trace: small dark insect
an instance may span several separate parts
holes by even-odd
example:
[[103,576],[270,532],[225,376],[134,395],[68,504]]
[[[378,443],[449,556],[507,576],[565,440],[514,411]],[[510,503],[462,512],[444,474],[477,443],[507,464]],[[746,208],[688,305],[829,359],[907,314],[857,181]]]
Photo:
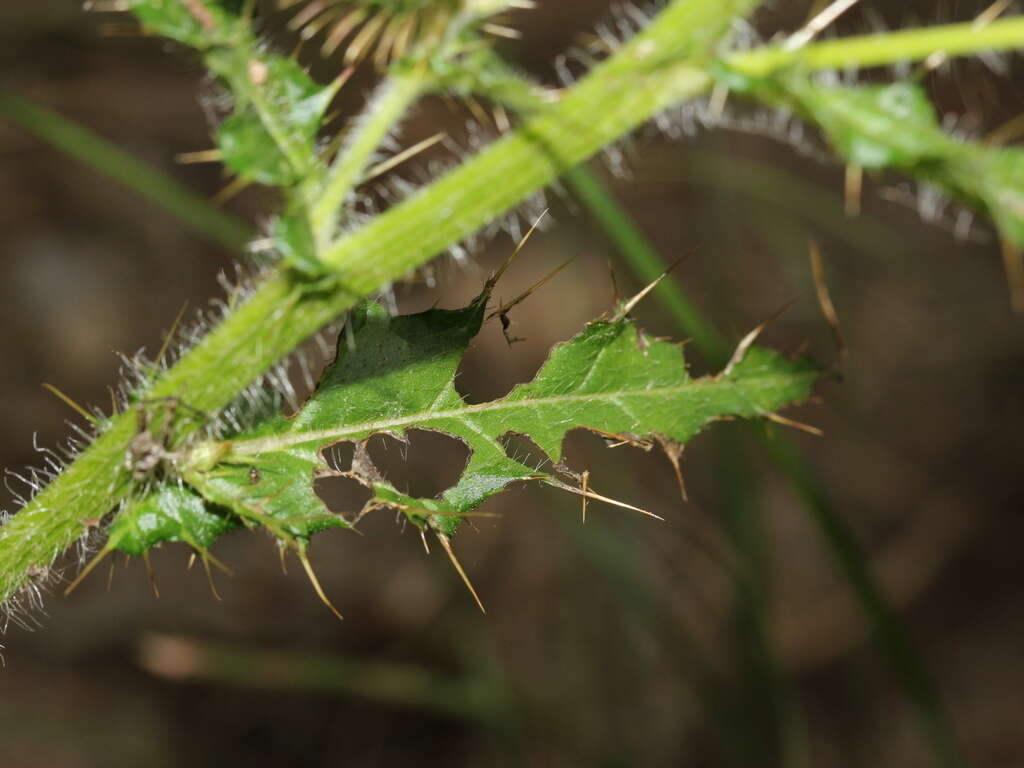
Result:
[[259,470],[255,467],[251,467],[248,474],[249,482],[252,486],[258,484],[261,480],[261,474]]
[[499,319],[501,323],[503,336],[510,347],[517,342],[525,341],[525,338],[510,336],[508,331],[510,330],[511,322],[506,310],[499,313]]
[[[507,304],[501,303],[499,307],[488,315],[488,319],[497,316],[501,322],[503,335],[509,347],[525,338],[510,336],[509,331],[511,323],[508,313],[561,271],[572,261],[571,257],[535,283],[520,295]],[[496,279],[493,276],[489,283],[492,288]]]

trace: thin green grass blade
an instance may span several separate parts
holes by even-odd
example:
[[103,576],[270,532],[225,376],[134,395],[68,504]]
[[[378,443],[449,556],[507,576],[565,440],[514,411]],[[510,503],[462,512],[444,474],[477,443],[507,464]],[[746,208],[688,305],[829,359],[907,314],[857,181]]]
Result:
[[[834,512],[811,468],[790,442],[781,437],[769,440],[761,429],[755,432],[803,502],[803,508],[822,535],[863,613],[871,625],[879,648],[917,712],[924,732],[942,765],[951,768],[964,764],[952,737],[952,730],[933,685],[898,618],[888,605],[880,588],[867,567],[866,560],[853,535]],[[572,189],[609,236],[625,262],[639,279],[649,282],[661,275],[667,266],[625,209],[593,174],[581,166],[567,177]],[[676,281],[670,279],[662,281],[654,295],[694,341],[694,345],[713,363],[727,355],[724,339],[689,301]],[[760,610],[756,601],[748,606],[748,619],[755,617]],[[734,453],[731,445],[728,450],[719,452],[720,460]],[[741,542],[737,540],[738,551],[749,554]],[[709,172],[712,166],[706,165],[703,170]],[[740,471],[732,466],[733,476]],[[787,728],[796,727],[789,721]]]
[[43,140],[104,176],[113,180],[171,214],[194,231],[212,242],[234,252],[241,252],[251,237],[249,227],[237,218],[216,208],[208,201],[94,133],[57,113],[0,88],[0,116],[27,132]]
[[[628,214],[599,179],[583,164],[568,172],[564,178],[579,201],[584,204],[592,216],[615,246],[635,276],[644,283],[651,283],[664,273],[667,266]],[[729,350],[724,340],[688,298],[674,279],[662,280],[655,290],[655,295],[712,367],[720,367],[728,360]]]
[[[499,725],[512,715],[507,689],[488,678],[480,679],[476,675],[448,676],[411,664],[362,659],[353,659],[338,655],[259,650],[236,644],[201,641],[168,635],[153,635],[143,639],[140,650],[140,664],[153,674],[170,679],[214,683],[267,692],[295,692],[350,696],[383,704],[409,707],[435,714],[441,714],[493,726]],[[186,666],[180,663],[181,658],[188,658]]]
[[933,683],[921,660],[870,571],[867,559],[852,533],[831,510],[826,493],[801,457],[788,441],[769,437],[762,431],[760,441],[778,465],[784,469],[792,485],[802,497],[804,509],[810,513],[853,592],[893,673],[912,702],[920,720],[924,733],[935,752],[938,764],[950,768],[960,768],[966,765],[955,743],[952,728]]
[[[747,736],[729,753],[738,764],[752,764],[758,759],[776,765],[786,734],[780,723],[787,706],[779,664],[767,643],[765,624],[767,617],[765,590],[769,570],[764,562],[766,554],[757,531],[758,505],[753,489],[749,487],[751,473],[735,439],[728,440],[725,427],[715,439],[718,485],[725,496],[725,527],[744,567],[733,574],[737,600],[732,626],[742,684],[734,691],[723,690],[709,700],[717,706],[711,717],[731,723]],[[647,284],[657,279],[668,266],[608,188],[588,169],[580,165],[565,176],[572,191],[608,236],[635,277]],[[672,275],[659,283],[654,295],[712,366],[722,366],[730,354],[724,339],[691,302]]]

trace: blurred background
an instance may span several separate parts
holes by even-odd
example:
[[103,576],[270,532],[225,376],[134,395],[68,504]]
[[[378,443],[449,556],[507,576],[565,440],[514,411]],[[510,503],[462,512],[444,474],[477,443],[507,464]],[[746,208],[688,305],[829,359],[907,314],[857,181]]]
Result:
[[[818,143],[810,134],[793,146],[770,137],[777,129],[736,105],[726,113],[752,130],[711,130],[677,141],[683,123],[670,121],[622,145],[622,161],[591,164],[667,264],[689,255],[671,277],[731,345],[790,300],[796,303],[765,331],[766,344],[807,352],[828,367],[840,357],[815,300],[806,242],[816,237],[849,348],[843,379],[821,384],[817,400],[786,414],[825,430],[824,438],[772,426],[717,425],[686,448],[687,503],[665,458],[573,434],[567,450],[576,469],[589,468],[595,489],[665,516],[663,523],[595,503],[582,525],[578,500],[551,488],[518,488],[492,500],[456,538],[456,549],[489,611],[482,616],[440,551],[425,554],[418,535],[385,513],[363,520],[362,535],[321,533],[310,550],[320,580],[347,619],[338,623],[317,599],[295,562],[284,575],[270,538],[235,532],[215,547],[236,577],[217,576],[218,602],[183,546],[153,552],[159,600],[138,561],[91,577],[71,598],[51,595],[34,631],[8,627],[0,673],[0,765],[9,768],[101,766],[480,766],[934,765],[949,738],[974,767],[1019,766],[1024,759],[1024,565],[1017,540],[1024,532],[1024,321],[1011,313],[997,241],[985,220],[974,222],[892,176],[866,180],[859,219],[844,214],[843,167],[811,156]],[[236,254],[0,115],[0,466],[15,469],[40,462],[32,444],[58,444],[77,415],[40,386],[49,381],[82,403],[104,405],[118,376],[118,352],[156,351],[178,311],[222,296],[216,275],[232,268]],[[216,164],[180,164],[174,156],[213,146],[205,113],[216,93],[193,56],[161,40],[139,37],[124,17],[83,12],[77,0],[0,3],[0,86],[75,121],[207,199],[229,184]],[[472,400],[491,399],[532,376],[550,347],[608,308],[616,295],[644,285],[583,206],[557,192],[549,197],[554,224],[533,238],[498,290],[510,299],[570,256],[575,261],[510,315],[519,344],[507,346],[496,322],[487,326],[462,365],[458,388]],[[949,125],[982,137],[1024,110],[1018,60],[961,61],[924,79]],[[542,82],[558,85],[553,59],[608,16],[604,0],[541,0],[539,10],[515,18],[523,40],[501,44],[508,57]],[[432,280],[395,288],[400,311],[464,304],[515,243],[500,234],[463,266],[443,261]],[[395,444],[380,440],[373,450],[397,486],[436,493],[455,481],[465,450],[445,438],[414,433],[406,462]],[[988,2],[865,2],[840,23],[839,32],[973,18]],[[406,122],[403,141],[444,131],[461,141],[467,108],[430,100]],[[255,229],[275,207],[273,195],[248,188],[222,208]],[[808,2],[780,0],[756,19],[762,33],[797,29],[810,11]],[[650,298],[635,315],[656,336],[686,336],[659,300]],[[358,108],[374,77],[367,67],[339,100],[343,116]],[[336,484],[323,492],[341,510],[362,503],[353,489]],[[869,573],[900,623],[888,623],[871,600]],[[690,345],[691,367],[702,374],[715,363]],[[326,78],[339,65],[308,60]],[[0,490],[0,509],[15,509],[8,491]]]

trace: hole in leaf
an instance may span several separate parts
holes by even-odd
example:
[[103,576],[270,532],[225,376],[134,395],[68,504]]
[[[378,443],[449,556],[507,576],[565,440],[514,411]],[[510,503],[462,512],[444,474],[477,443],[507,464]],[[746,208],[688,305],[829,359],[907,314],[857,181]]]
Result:
[[508,457],[526,466],[534,468],[540,471],[551,471],[551,460],[544,451],[527,435],[510,432],[504,435],[499,439]]
[[368,445],[369,456],[382,476],[399,491],[418,498],[434,498],[455,484],[461,476],[469,456],[469,449],[462,441],[448,435],[426,430],[412,429],[405,433],[406,444],[388,435],[376,435],[371,438]]
[[350,518],[360,511],[372,495],[372,491],[354,479],[346,477],[336,476],[319,478],[314,481],[314,491],[331,512],[345,514]]
[[345,440],[329,446],[323,450],[323,456],[328,466],[332,469],[338,471],[349,471],[352,464],[355,447],[353,442]]

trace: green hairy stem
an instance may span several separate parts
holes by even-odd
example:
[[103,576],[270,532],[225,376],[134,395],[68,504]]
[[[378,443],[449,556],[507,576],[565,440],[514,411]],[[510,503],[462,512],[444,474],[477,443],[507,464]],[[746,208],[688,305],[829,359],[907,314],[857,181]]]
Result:
[[325,244],[334,236],[337,223],[337,212],[357,183],[380,144],[417,98],[422,94],[428,83],[423,72],[410,72],[393,76],[386,81],[372,100],[369,112],[349,137],[345,146],[330,170],[324,184],[311,208],[311,226],[318,244]]
[[[213,412],[224,406],[302,341],[364,297],[419,266],[555,179],[559,173],[588,157],[670,105],[706,92],[712,81],[705,69],[714,45],[727,31],[732,20],[756,7],[755,0],[675,0],[642,32],[571,90],[551,109],[364,227],[339,239],[322,257],[341,277],[340,286],[324,290],[282,271],[271,272],[221,324],[152,385],[145,398],[174,397],[201,411]],[[82,532],[86,521],[104,516],[135,487],[124,456],[137,430],[135,413],[125,413],[112,418],[102,435],[0,530],[0,604],[15,595],[31,573],[49,566]],[[176,441],[198,427],[188,423],[177,429]]]
[[[811,44],[792,50],[782,45],[728,55],[715,64],[715,48],[733,20],[754,10],[757,0],[674,0],[636,36],[557,101],[527,116],[523,126],[359,229],[336,236],[339,210],[382,140],[420,94],[436,86],[421,69],[400,69],[382,88],[374,111],[358,126],[329,170],[311,166],[307,147],[296,143],[291,131],[308,128],[304,112],[286,116],[293,122],[284,125],[247,67],[247,57],[260,55],[246,19],[235,20],[211,6],[212,30],[173,0],[133,0],[132,7],[144,23],[206,53],[208,64],[225,77],[252,108],[293,174],[306,169],[296,188],[313,235],[304,259],[334,276],[330,281],[309,282],[285,268],[270,271],[241,305],[172,368],[155,379],[145,397],[175,397],[202,411],[216,412],[307,337],[363,298],[433,258],[667,107],[707,92],[724,69],[735,75],[766,80],[783,71],[874,65],[922,59],[936,53],[951,55],[1019,47],[1024,39],[1024,21],[1017,19],[998,20],[986,26],[960,24]],[[103,517],[134,489],[124,455],[137,430],[135,414],[113,415],[98,439],[0,530],[0,603],[7,601],[32,573],[49,565],[83,531],[83,521]],[[476,2],[465,11],[476,18],[509,6],[508,2]],[[179,441],[198,426],[184,423],[174,437]],[[1002,230],[1011,233],[1016,222],[1003,217]],[[327,103],[314,92],[306,95],[322,107]]]
[[985,26],[974,23],[951,24],[904,31],[898,31],[819,42],[792,50],[784,46],[768,46],[725,58],[731,68],[749,77],[766,77],[785,68],[798,68],[805,71],[883,66],[923,60],[937,54],[950,57],[970,55],[985,51],[1005,51],[1019,49],[1024,38],[1024,18],[1019,17],[995,21]]

